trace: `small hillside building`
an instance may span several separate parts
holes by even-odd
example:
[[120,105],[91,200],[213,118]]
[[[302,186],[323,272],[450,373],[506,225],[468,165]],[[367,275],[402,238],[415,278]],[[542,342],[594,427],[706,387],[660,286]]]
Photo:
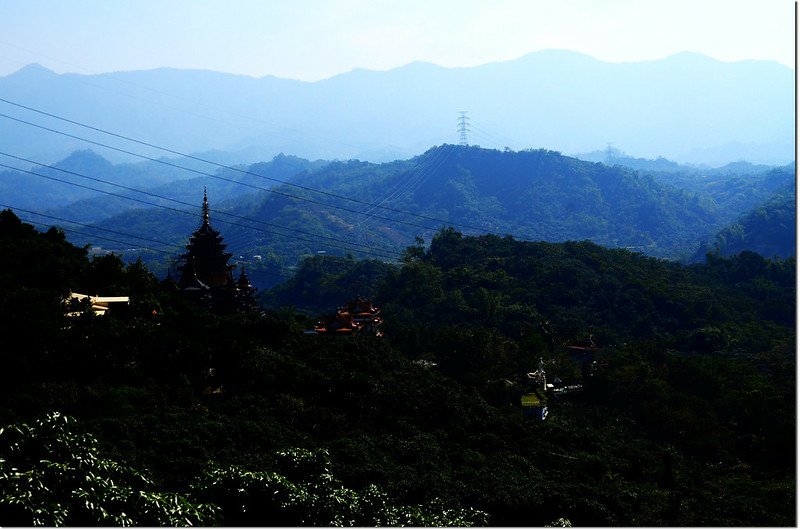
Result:
[[[94,314],[98,316],[105,316],[110,310],[112,313],[123,312],[128,308],[130,301],[129,296],[93,296],[77,293],[70,293],[66,300],[67,305],[73,302],[82,302],[88,300],[91,309]],[[66,313],[66,316],[73,317],[79,316],[84,312],[80,311],[71,311]]]

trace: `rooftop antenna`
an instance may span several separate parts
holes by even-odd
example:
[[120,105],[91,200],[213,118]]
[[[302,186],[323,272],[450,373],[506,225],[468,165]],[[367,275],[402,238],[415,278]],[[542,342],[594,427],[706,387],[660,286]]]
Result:
[[469,117],[466,115],[468,111],[460,111],[460,116],[458,119],[459,125],[458,129],[460,134],[460,146],[468,146],[468,138],[467,134],[469,131]]

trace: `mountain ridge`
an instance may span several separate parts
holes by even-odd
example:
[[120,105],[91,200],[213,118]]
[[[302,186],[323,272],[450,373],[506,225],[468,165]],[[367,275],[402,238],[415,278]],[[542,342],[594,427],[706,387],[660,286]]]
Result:
[[130,73],[162,71],[206,72],[230,76],[235,76],[256,79],[279,79],[289,81],[312,84],[354,72],[386,73],[413,67],[432,67],[445,70],[459,70],[477,68],[493,64],[500,64],[545,57],[580,58],[606,64],[629,65],[667,61],[695,60],[700,62],[731,64],[749,63],[773,65],[792,71],[792,68],[777,61],[768,59],[754,59],[724,60],[715,58],[703,53],[686,50],[669,54],[658,58],[617,61],[601,59],[580,51],[563,48],[546,48],[525,53],[514,58],[492,61],[469,66],[447,66],[424,60],[415,60],[383,70],[364,67],[357,67],[316,80],[305,80],[279,76],[274,74],[253,75],[202,68],[186,68],[169,66],[141,69],[107,71],[86,74],[86,73],[66,71],[58,73],[37,62],[27,64],[12,72],[0,77],[0,79],[19,74],[26,71],[44,71],[58,75],[80,75],[89,76]]
[[[466,109],[472,121],[470,143],[496,148],[547,148],[567,152],[587,152],[612,142],[641,157],[665,156],[680,162],[725,163],[739,158],[739,145],[749,146],[751,162],[779,164],[793,160],[793,70],[779,63],[760,61],[725,62],[705,57],[702,68],[696,67],[696,56],[681,54],[658,60],[623,63],[604,62],[576,52],[553,50],[529,54],[517,59],[471,67],[448,68],[418,61],[386,71],[355,70],[310,83],[267,76],[261,78],[199,70],[162,69],[98,75],[56,74],[43,69],[24,70],[37,75],[11,75],[0,78],[0,95],[9,100],[186,153],[218,149],[234,151],[259,146],[273,154],[283,152],[311,159],[366,158],[362,155],[406,157],[457,138],[456,121],[459,112]],[[51,161],[81,147],[75,142],[15,124],[0,139],[20,154],[46,153]],[[35,77],[35,91],[25,77]],[[16,108],[14,116],[30,116]],[[387,146],[397,146],[383,155]],[[52,122],[56,129],[64,123]]]
[[[249,228],[238,223],[230,225],[215,216],[232,252],[244,258],[249,270],[254,265],[247,256],[272,256],[270,266],[291,267],[302,257],[322,252],[344,256],[349,250],[355,257],[399,257],[403,248],[412,244],[418,235],[428,240],[442,226],[476,227],[469,232],[513,235],[516,239],[549,242],[590,240],[603,246],[628,248],[651,256],[676,259],[693,254],[701,240],[707,240],[728,222],[728,212],[716,207],[712,197],[683,190],[632,169],[583,161],[548,150],[511,151],[444,145],[409,160],[378,164],[356,160],[332,162],[293,181],[303,188],[284,186],[248,198],[245,205],[230,200],[224,206],[211,197],[212,206],[267,226],[280,227],[289,234]],[[188,219],[179,220],[169,212],[129,211],[96,224],[101,228],[146,233],[177,244],[187,236]],[[771,185],[772,180],[753,180],[754,186]],[[740,189],[735,187],[717,188],[730,195]],[[311,190],[326,190],[325,200]],[[349,196],[361,204],[343,200]]]
[[[238,255],[274,255],[280,264],[291,266],[299,257],[322,250],[340,254],[345,247],[370,247],[384,257],[412,244],[415,236],[429,237],[432,229],[449,224],[481,233],[506,233],[522,239],[550,241],[591,240],[606,246],[634,248],[647,254],[674,259],[688,259],[700,245],[780,191],[789,189],[794,179],[793,166],[775,167],[738,163],[714,169],[680,166],[671,161],[635,159],[616,149],[586,154],[587,161],[546,150],[503,151],[443,144],[411,159],[376,164],[364,161],[311,161],[282,154],[267,162],[216,169],[215,173],[187,173],[176,166],[191,166],[194,160],[171,160],[166,168],[154,162],[114,165],[92,150],[78,151],[52,166],[65,169],[67,173],[40,167],[33,171],[62,180],[84,182],[80,175],[128,184],[129,190],[108,189],[121,196],[139,189],[151,195],[144,201],[172,207],[175,199],[182,211],[198,203],[202,188],[207,186],[213,209],[304,233],[303,242],[251,232],[240,226],[220,227],[231,234]],[[142,211],[142,203],[94,192],[22,173],[7,172],[0,184],[6,203],[78,223],[93,223],[116,231],[158,235],[157,239],[180,244],[193,222],[191,214],[172,221],[170,212]],[[344,244],[335,247],[308,239],[315,234]],[[36,193],[14,194],[21,189],[29,190],[36,186]],[[742,248],[759,251],[751,241]],[[25,200],[35,194],[34,203]]]

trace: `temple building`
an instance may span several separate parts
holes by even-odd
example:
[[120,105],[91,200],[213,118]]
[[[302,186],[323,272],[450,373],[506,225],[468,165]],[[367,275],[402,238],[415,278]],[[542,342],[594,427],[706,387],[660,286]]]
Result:
[[379,315],[380,309],[373,306],[371,301],[358,297],[348,303],[344,307],[338,308],[336,312],[320,320],[314,328],[315,333],[327,335],[344,335],[358,333],[382,337],[383,333],[378,328],[384,320]]
[[351,316],[354,323],[360,326],[365,334],[377,335],[379,336],[382,334],[378,328],[384,319],[380,316],[380,309],[373,306],[370,300],[366,300],[359,297],[347,303],[345,309]]
[[207,192],[204,188],[201,226],[193,232],[186,247],[186,251],[180,257],[178,288],[187,298],[202,306],[220,313],[228,313],[254,310],[257,306],[255,300],[255,291],[242,266],[238,279],[234,278],[233,272],[235,265],[229,263],[232,254],[225,251],[226,246],[220,233],[210,225],[210,211]]

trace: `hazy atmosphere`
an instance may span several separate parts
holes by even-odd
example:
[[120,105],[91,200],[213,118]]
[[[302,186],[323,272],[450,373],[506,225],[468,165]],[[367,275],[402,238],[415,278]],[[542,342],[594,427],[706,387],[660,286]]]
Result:
[[790,0],[0,0],[0,527],[786,527],[797,527],[796,244],[796,4]]
[[[313,1],[292,2],[132,1],[18,2],[3,0],[0,44],[0,85],[40,110],[53,111],[54,97],[69,98],[70,118],[180,151],[226,150],[268,158],[280,152],[312,158],[356,158],[379,162],[413,156],[432,146],[458,140],[454,119],[466,110],[471,121],[470,143],[492,148],[546,147],[574,156],[612,146],[637,157],[666,157],[679,162],[717,166],[740,160],[781,165],[793,159],[793,3],[787,0],[723,2],[709,1],[638,2],[634,1],[469,1],[465,2]],[[6,129],[9,143],[25,143],[21,152],[52,163],[79,145],[23,128]],[[33,63],[48,77],[33,91],[20,70]],[[118,152],[100,151],[112,160],[131,160]],[[200,75],[199,70],[235,75]]]
[[531,52],[551,48],[575,50],[609,62],[652,60],[685,51],[700,53],[722,61],[769,60],[794,67],[794,3],[790,0],[672,0],[668,1],[596,0],[441,0],[433,2],[418,0],[300,0],[289,2],[274,0],[174,0],[166,2],[155,0],[1,0],[0,5],[0,75],[10,73],[29,63],[38,63],[54,71],[89,74],[168,67],[202,69],[260,77],[268,75],[311,82],[358,68],[386,70],[420,60],[447,67],[465,67],[514,59]]

